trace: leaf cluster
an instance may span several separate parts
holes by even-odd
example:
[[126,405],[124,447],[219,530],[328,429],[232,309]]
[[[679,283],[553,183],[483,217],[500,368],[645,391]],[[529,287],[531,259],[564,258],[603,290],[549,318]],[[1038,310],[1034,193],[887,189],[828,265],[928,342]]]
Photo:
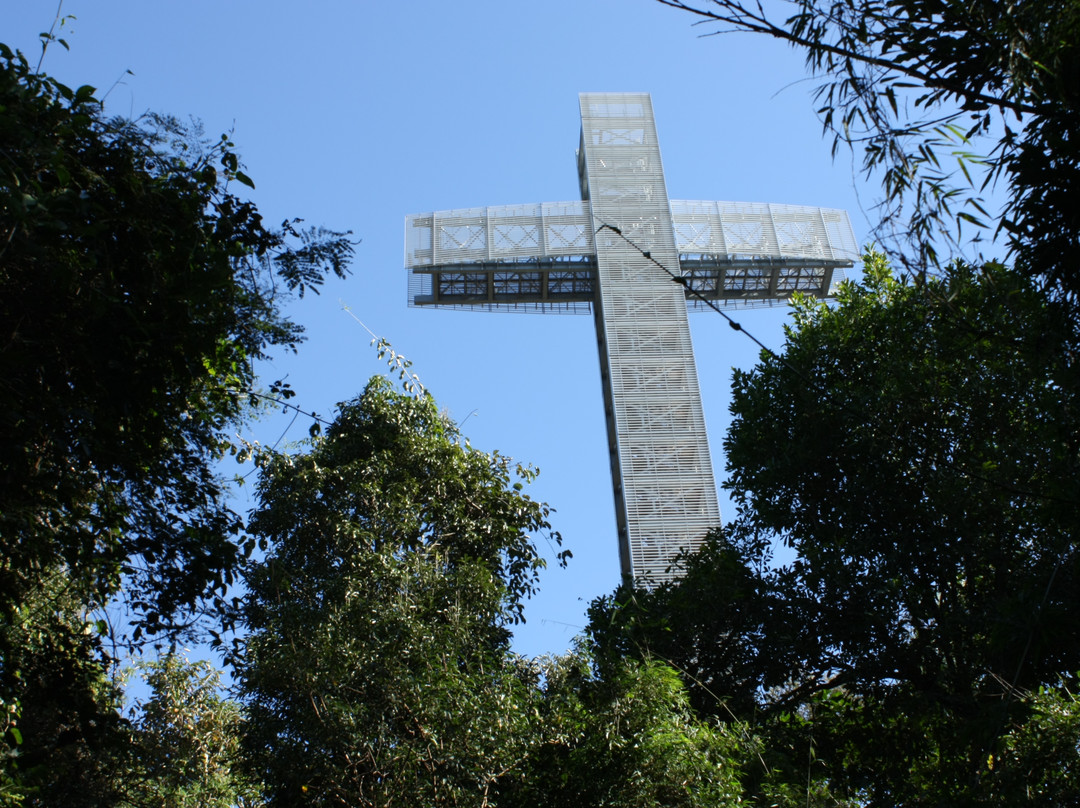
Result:
[[655,659],[636,660],[628,658],[598,674],[590,653],[580,648],[565,656],[541,661],[543,677],[538,699],[536,729],[540,742],[517,781],[501,793],[503,804],[519,806],[546,805],[555,808],[617,806],[645,808],[736,805],[740,801],[742,767],[757,751],[757,742],[741,724],[720,725],[712,719],[699,717],[691,708],[685,687],[675,669]]
[[[817,92],[818,111],[835,149],[846,142],[862,152],[864,173],[881,179],[883,194],[875,233],[894,258],[916,274],[939,268],[965,244],[965,230],[1004,232],[1017,266],[1075,304],[1080,288],[1080,279],[1069,259],[1080,238],[1080,225],[1069,196],[1080,169],[1075,133],[1080,127],[1080,45],[1080,5],[1074,0],[1028,3],[1003,3],[991,0],[957,3],[950,0],[793,0],[768,4],[721,0],[699,3],[658,0],[722,27],[718,32],[747,31],[779,38],[805,54],[808,69],[824,80]],[[982,195],[998,182],[1008,187],[1003,211],[988,210]]]
[[764,777],[748,786],[763,796],[822,783],[833,796],[866,805],[971,804],[1018,791],[1025,776],[1060,795],[1077,746],[1063,719],[1057,740],[1038,731],[1040,688],[1054,688],[1058,700],[1080,666],[1075,589],[1080,571],[1077,493],[1080,488],[1080,433],[1075,324],[1067,307],[1045,296],[1022,274],[998,265],[950,265],[938,277],[916,282],[897,279],[881,254],[867,255],[862,284],[845,284],[834,306],[800,298],[782,353],[763,352],[757,368],[736,374],[726,454],[736,517],[687,563],[683,580],[647,593],[625,588],[593,605],[591,628],[602,664],[655,653],[684,671],[697,708],[707,714],[749,720],[764,736]]
[[534,591],[543,562],[533,538],[544,533],[559,543],[548,522],[548,509],[522,492],[534,472],[467,446],[427,394],[396,393],[388,380],[376,377],[358,399],[342,404],[333,425],[305,453],[279,456],[264,469],[258,490],[260,504],[248,527],[268,554],[250,573],[243,622],[249,633],[237,661],[237,678],[249,712],[247,747],[253,771],[266,783],[272,804],[385,804],[389,802],[447,803],[486,798],[526,755],[531,742],[529,688],[534,674],[517,664],[508,650],[509,625],[521,619],[522,600]]
[[119,712],[120,690],[112,677],[107,649],[103,644],[99,626],[86,618],[64,575],[56,572],[40,578],[35,589],[25,592],[22,602],[0,624],[0,702],[4,710],[3,745],[0,754],[0,805],[39,806],[63,805],[92,808],[114,805],[122,791],[114,774],[126,762],[127,730]]
[[191,662],[173,652],[156,661],[136,663],[128,674],[139,677],[150,692],[129,709],[129,748],[124,768],[114,774],[122,797],[117,804],[123,808],[138,808],[164,805],[180,808],[240,808],[262,804],[258,787],[244,776],[240,766],[239,751],[244,725],[240,704],[221,695],[220,672],[206,661]]
[[234,539],[241,520],[226,507],[211,463],[230,448],[227,429],[243,417],[255,381],[253,363],[273,347],[294,348],[303,333],[280,310],[286,295],[316,288],[327,273],[343,276],[352,247],[343,233],[266,228],[255,206],[234,194],[236,183],[251,185],[228,138],[208,144],[197,129],[155,114],[134,122],[106,117],[92,87],[69,88],[30,69],[22,55],[0,46],[0,434],[0,534],[5,550],[0,579],[4,610],[36,585],[39,570],[63,568],[89,608],[101,607],[123,587],[138,631],[179,630],[206,597],[223,593],[242,558]]

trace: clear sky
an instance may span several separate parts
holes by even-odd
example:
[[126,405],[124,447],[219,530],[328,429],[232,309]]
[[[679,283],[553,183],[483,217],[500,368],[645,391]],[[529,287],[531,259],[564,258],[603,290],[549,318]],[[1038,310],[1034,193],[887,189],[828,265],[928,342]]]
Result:
[[[309,329],[298,356],[280,358],[262,371],[269,380],[287,375],[301,406],[329,416],[335,403],[359,394],[369,376],[382,370],[367,334],[342,305],[414,362],[414,370],[475,445],[533,464],[542,472],[531,493],[556,508],[552,521],[575,556],[566,570],[550,566],[516,636],[515,648],[529,655],[563,652],[584,625],[587,602],[618,584],[618,562],[597,353],[591,316],[424,311],[407,307],[403,249],[404,215],[439,209],[577,199],[578,92],[646,91],[652,93],[669,193],[674,198],[788,203],[849,209],[858,242],[865,240],[870,193],[856,181],[850,155],[830,158],[800,57],[780,44],[747,35],[706,36],[690,17],[648,0],[459,0],[455,2],[383,0],[183,0],[64,0],[62,14],[75,16],[58,32],[71,47],[50,46],[42,69],[72,86],[95,85],[113,113],[135,115],[150,110],[200,118],[210,136],[230,131],[257,189],[251,194],[270,223],[290,217],[356,233],[359,243],[351,277],[297,303],[291,314]],[[757,348],[713,313],[695,313],[691,318],[710,443],[719,480],[724,478],[721,444],[727,425],[731,368],[752,366]],[[40,32],[48,30],[56,14],[57,0],[4,0],[0,40],[37,60]],[[765,344],[779,349],[786,309],[739,311],[738,320]],[[288,421],[269,420],[260,427],[262,442],[277,442]],[[304,438],[308,424],[299,419],[284,440]],[[721,491],[722,513],[733,510]]]

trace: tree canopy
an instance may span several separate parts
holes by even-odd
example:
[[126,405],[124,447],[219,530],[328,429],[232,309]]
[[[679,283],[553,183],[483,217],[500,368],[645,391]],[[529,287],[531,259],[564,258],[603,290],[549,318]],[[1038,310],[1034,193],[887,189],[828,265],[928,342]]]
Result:
[[1028,760],[1004,757],[988,771],[987,755],[999,755],[1028,719],[1033,697],[1042,688],[1073,687],[1080,660],[1077,606],[1080,464],[1077,368],[1068,348],[1076,334],[1069,309],[1042,294],[1028,278],[999,265],[950,265],[937,277],[912,283],[895,278],[882,255],[870,254],[861,284],[845,283],[834,305],[800,298],[781,354],[764,353],[757,368],[735,374],[732,427],[724,444],[736,516],[702,553],[689,561],[684,581],[652,593],[623,592],[594,606],[593,625],[604,658],[647,652],[672,660],[696,683],[695,703],[708,712],[801,717],[777,730],[813,732],[819,758],[833,763],[832,789],[875,805],[918,804],[924,799],[972,799],[1029,767],[1035,779],[1053,774]]
[[249,631],[236,670],[249,715],[245,743],[254,773],[264,782],[270,804],[565,806],[714,806],[736,804],[744,753],[755,745],[743,727],[726,728],[694,715],[676,671],[656,661],[629,661],[598,677],[586,651],[552,659],[526,660],[511,653],[507,627],[519,618],[522,599],[532,593],[541,560],[533,541],[549,531],[547,508],[523,493],[532,472],[469,447],[426,394],[407,395],[376,377],[358,399],[341,405],[335,422],[307,453],[275,457],[265,469],[251,528],[270,552],[252,571],[244,615]]
[[[995,801],[1070,804],[1067,783],[1077,770],[1074,686],[1080,659],[1072,599],[1078,568],[1076,544],[1080,460],[1076,316],[1080,279],[1073,264],[1080,228],[1070,190],[1080,165],[1077,81],[1080,4],[929,0],[797,0],[772,2],[659,0],[696,16],[713,33],[753,32],[783,40],[805,55],[825,133],[861,154],[866,178],[882,181],[880,224],[873,232],[894,263],[870,251],[862,283],[845,286],[835,306],[800,299],[782,352],[763,352],[759,366],[735,377],[732,427],[725,445],[736,516],[687,567],[685,580],[650,593],[626,588],[594,604],[592,626],[601,661],[655,652],[685,669],[695,706],[707,711],[761,711],[769,765],[809,784],[815,775],[834,798],[866,805],[982,804]],[[1000,237],[1008,267],[984,258],[987,236]],[[799,748],[813,750],[814,766],[791,765]],[[1005,198],[1001,210],[984,201],[995,193]]]
[[[117,647],[148,634],[176,639],[205,613],[220,627],[222,599],[252,547],[241,539],[241,518],[231,510],[213,464],[233,448],[230,438],[258,393],[254,363],[272,350],[294,348],[303,330],[283,313],[288,298],[317,288],[328,274],[344,277],[352,248],[346,234],[299,229],[294,222],[267,229],[254,205],[236,194],[238,186],[251,185],[228,138],[207,144],[196,128],[156,114],[134,121],[108,117],[91,86],[73,90],[31,69],[23,56],[0,44],[0,547],[0,701],[6,710],[4,776],[11,799],[50,804],[111,804],[107,791],[92,785],[109,768],[118,717],[110,672]],[[133,630],[118,626],[110,647],[101,638],[109,630],[102,609],[116,598],[123,599]]]
[[240,703],[222,696],[221,672],[207,661],[192,662],[173,652],[156,661],[136,663],[130,672],[150,690],[129,709],[127,754],[121,766],[112,773],[117,795],[116,805],[125,808],[164,806],[171,808],[244,808],[263,804],[258,783],[244,776],[238,753],[245,726]]
[[[1074,303],[1080,302],[1080,276],[1071,258],[1080,246],[1080,219],[1071,197],[1080,175],[1080,4],[1073,0],[1009,3],[986,0],[790,0],[768,3],[746,3],[741,0],[658,0],[665,5],[690,12],[717,33],[740,31],[763,34],[783,40],[805,55],[808,70],[823,81],[817,92],[818,112],[835,145],[846,141],[862,153],[866,175],[882,182],[883,195],[878,236],[883,245],[900,247],[892,255],[920,273],[948,261],[952,253],[981,227],[1005,234],[1016,267]],[[995,183],[1006,192],[1003,212],[984,205],[984,193]]]
[[235,195],[237,184],[250,184],[228,139],[209,145],[174,119],[151,115],[137,122],[107,117],[91,86],[72,90],[32,70],[23,57],[0,45],[0,318],[5,332],[0,359],[0,536],[6,549],[0,598],[10,607],[41,571],[62,567],[89,607],[100,607],[123,586],[137,623],[151,630],[167,628],[231,581],[243,551],[235,540],[240,521],[225,505],[211,462],[228,449],[227,427],[241,419],[256,382],[253,362],[275,347],[295,347],[303,331],[282,313],[286,295],[318,287],[327,272],[343,277],[352,248],[344,234],[266,228],[255,206]]
[[[166,804],[594,806],[1074,804],[1080,770],[1077,706],[1080,448],[1076,254],[1080,230],[1070,193],[1076,173],[1078,2],[1002,4],[988,0],[795,0],[784,5],[659,0],[726,27],[774,35],[805,51],[826,131],[861,150],[867,174],[883,179],[882,239],[904,271],[869,251],[862,281],[845,285],[834,305],[799,297],[783,349],[735,376],[734,421],[725,444],[736,517],[685,564],[683,579],[645,592],[628,584],[592,605],[588,640],[566,657],[528,661],[511,652],[510,633],[539,580],[538,536],[560,545],[545,506],[526,495],[533,470],[471,447],[421,388],[377,379],[297,452],[261,454],[257,507],[247,522],[231,510],[213,463],[236,448],[228,436],[261,396],[254,362],[303,338],[283,302],[347,271],[348,234],[267,225],[238,191],[251,183],[228,137],[208,143],[197,128],[157,114],[134,121],[108,118],[92,87],[65,88],[0,45],[0,730],[0,804],[85,806]],[[132,610],[131,645],[147,635],[177,640],[200,614],[245,630],[232,651],[239,703],[220,697],[214,671],[167,657],[147,667],[152,693],[124,718],[101,608],[118,597]],[[947,260],[983,227],[1006,234],[1012,265]],[[986,209],[987,182],[1006,189],[1005,211]],[[240,579],[247,594],[230,610],[225,592]],[[276,381],[266,395],[289,395]]]
[[534,591],[544,561],[533,543],[542,533],[558,543],[547,522],[547,507],[530,499],[522,489],[533,473],[503,457],[470,449],[428,395],[395,392],[388,381],[377,376],[358,399],[340,405],[338,417],[308,453],[276,456],[265,469],[258,486],[259,504],[248,528],[269,550],[250,575],[243,623],[248,633],[236,671],[249,713],[247,745],[256,772],[266,784],[272,804],[453,804],[488,799],[529,753],[529,682],[510,653],[508,625],[520,619],[522,600]]
[[850,687],[927,677],[947,692],[989,674],[1025,687],[1048,683],[1080,661],[1077,635],[1059,628],[1072,623],[1070,593],[1074,585],[1078,505],[1077,368],[1066,350],[1074,331],[1066,310],[1048,301],[1016,273],[996,265],[947,267],[942,277],[920,284],[897,281],[879,255],[865,263],[863,284],[844,286],[835,305],[800,301],[782,358],[765,356],[757,368],[734,376],[733,426],[725,443],[732,495],[739,510],[730,535],[753,545],[774,534],[799,554],[791,567],[791,587],[819,605],[809,622],[827,654],[818,669]]
[[743,724],[722,725],[694,713],[678,672],[658,659],[623,659],[599,672],[590,654],[579,649],[565,656],[544,661],[533,730],[540,739],[522,774],[502,795],[502,804],[524,807],[541,805],[563,808],[618,806],[641,808],[690,808],[737,805],[741,799],[743,766],[756,764],[757,741]]

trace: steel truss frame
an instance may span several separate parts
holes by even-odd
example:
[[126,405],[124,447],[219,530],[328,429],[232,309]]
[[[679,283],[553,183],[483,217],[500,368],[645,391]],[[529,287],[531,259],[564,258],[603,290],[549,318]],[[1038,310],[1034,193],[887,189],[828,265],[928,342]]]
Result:
[[406,218],[405,263],[410,272],[409,305],[509,311],[593,312],[596,322],[622,571],[644,585],[654,585],[677,576],[676,556],[699,546],[708,530],[720,525],[719,509],[686,311],[708,305],[701,298],[723,305],[777,305],[799,292],[823,298],[829,296],[859,253],[846,212],[835,209],[767,204],[668,200],[650,96],[643,93],[583,94],[579,97],[582,126],[577,165],[583,201],[462,209],[412,215]]

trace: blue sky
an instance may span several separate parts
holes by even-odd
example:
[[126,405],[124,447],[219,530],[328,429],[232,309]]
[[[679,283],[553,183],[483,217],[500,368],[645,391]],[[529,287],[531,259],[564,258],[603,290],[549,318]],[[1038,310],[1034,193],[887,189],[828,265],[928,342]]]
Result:
[[[50,47],[42,69],[71,85],[94,84],[116,114],[135,115],[150,110],[200,118],[210,136],[230,131],[256,187],[253,198],[269,222],[300,216],[308,223],[352,231],[359,240],[352,276],[296,303],[291,314],[309,330],[299,355],[278,357],[263,373],[270,379],[288,376],[300,405],[326,415],[383,369],[364,331],[342,305],[414,362],[414,370],[475,445],[540,467],[531,494],[556,508],[552,521],[575,556],[566,570],[550,567],[514,643],[529,655],[563,652],[584,624],[587,602],[618,584],[618,560],[596,345],[591,316],[426,311],[407,307],[403,249],[404,217],[410,213],[452,208],[578,199],[575,157],[579,131],[577,96],[580,91],[646,91],[652,93],[669,193],[673,198],[771,202],[846,208],[861,244],[868,230],[865,207],[874,197],[857,179],[848,153],[833,161],[823,138],[800,56],[780,44],[747,35],[710,36],[690,18],[650,0],[589,0],[416,2],[231,0],[65,0],[61,13],[74,16],[59,32],[71,48]],[[723,480],[722,438],[727,427],[731,368],[753,365],[757,347],[715,315],[698,313],[691,320],[714,466]],[[57,0],[8,0],[0,40],[37,60],[40,31],[49,30]],[[740,311],[739,321],[768,346],[780,348],[787,312],[781,309]],[[288,420],[272,419],[259,426],[259,440],[277,442]],[[308,425],[297,421],[284,440],[303,439]],[[733,510],[721,491],[722,513]]]

